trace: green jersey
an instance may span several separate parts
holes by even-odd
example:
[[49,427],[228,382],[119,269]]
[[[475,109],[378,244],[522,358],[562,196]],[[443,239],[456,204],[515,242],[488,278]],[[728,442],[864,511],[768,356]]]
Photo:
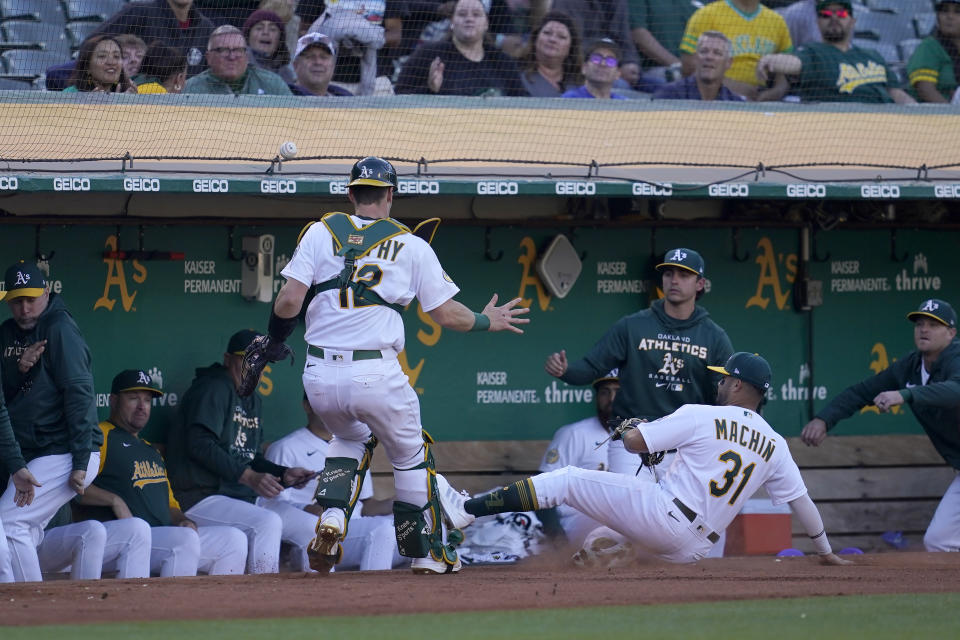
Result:
[[907,69],[911,91],[916,98],[915,85],[923,81],[933,83],[946,100],[950,101],[958,85],[953,62],[947,52],[936,38],[931,36],[924,39],[918,46],[907,63]]
[[649,308],[624,317],[614,324],[581,360],[570,363],[561,380],[571,384],[585,385],[618,367],[621,387],[613,402],[613,413],[618,416],[656,419],[668,414],[685,404],[713,404],[720,375],[709,371],[706,366],[722,366],[733,352],[731,341],[724,330],[711,319],[703,307],[697,306],[689,318],[680,321],[666,314],[663,300],[656,300]]
[[[679,48],[689,19],[698,7],[690,0],[627,0],[630,29],[645,28],[668,51],[679,58],[680,53]],[[648,59],[644,59],[645,67],[656,63]]]
[[172,525],[170,509],[179,507],[170,487],[163,458],[160,453],[145,441],[105,420],[99,424],[104,440],[100,450],[100,468],[93,485],[122,497],[133,515],[144,520],[152,527]]
[[797,90],[802,102],[841,102],[886,103],[894,102],[887,89],[900,87],[896,77],[889,69],[879,53],[853,46],[846,52],[826,43],[809,43],[796,53],[803,65]]

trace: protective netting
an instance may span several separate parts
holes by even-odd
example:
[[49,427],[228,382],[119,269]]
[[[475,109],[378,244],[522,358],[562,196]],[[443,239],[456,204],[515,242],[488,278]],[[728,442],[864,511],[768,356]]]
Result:
[[[953,108],[900,107],[889,103],[956,102],[960,33],[960,2],[933,0],[790,1],[724,0],[448,0],[147,0],[0,0],[0,86],[2,103],[0,155],[6,161],[104,159],[121,157],[236,160],[274,158],[285,141],[289,158],[351,158],[368,152],[404,160],[626,165],[642,164],[830,166],[947,167],[957,165],[960,131]],[[882,105],[836,127],[837,114],[859,114],[856,103]]]

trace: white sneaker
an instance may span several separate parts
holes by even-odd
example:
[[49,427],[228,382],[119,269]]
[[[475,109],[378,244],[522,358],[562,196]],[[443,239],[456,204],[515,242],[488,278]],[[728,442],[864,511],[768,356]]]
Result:
[[462,567],[462,563],[458,555],[455,564],[451,565],[441,560],[435,560],[430,556],[422,558],[414,558],[411,563],[411,568],[414,574],[440,574],[455,573],[460,571]]
[[446,479],[438,473],[436,479],[438,498],[449,526],[453,529],[461,529],[468,526],[474,522],[475,516],[466,512],[463,505],[471,496],[465,491],[459,492],[452,488]]

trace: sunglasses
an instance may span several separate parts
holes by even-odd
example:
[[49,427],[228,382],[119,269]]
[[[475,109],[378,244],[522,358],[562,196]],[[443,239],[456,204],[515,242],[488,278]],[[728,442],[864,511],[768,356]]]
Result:
[[617,67],[618,63],[618,58],[611,56],[603,56],[599,54],[593,54],[588,57],[588,61],[596,65],[604,65],[611,68]]
[[851,16],[851,11],[847,9],[838,9],[834,10],[826,9],[818,10],[818,14],[820,18],[828,19],[832,17],[843,18],[847,18]]
[[209,49],[216,54],[227,58],[231,54],[238,57],[246,53],[246,48],[238,47],[239,48],[219,47]]

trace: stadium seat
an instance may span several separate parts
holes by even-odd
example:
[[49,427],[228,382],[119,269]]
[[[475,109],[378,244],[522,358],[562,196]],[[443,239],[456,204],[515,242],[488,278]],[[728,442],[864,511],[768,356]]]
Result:
[[907,62],[922,41],[920,38],[912,38],[900,42],[898,46],[899,48],[901,60]]
[[0,77],[0,91],[11,90],[31,90],[36,88],[29,82],[22,80]]
[[61,5],[55,0],[0,0],[0,21],[15,20],[32,20],[52,24],[61,24],[65,22]]
[[868,11],[856,16],[854,39],[866,39],[889,44],[894,46],[902,40],[914,37],[915,33],[910,21],[899,15],[884,12]]
[[17,20],[4,22],[0,27],[8,48],[13,48],[18,44],[17,48],[38,48],[45,51],[55,52],[65,59],[70,57],[70,43],[64,30],[58,25],[42,23],[43,22]]
[[865,5],[875,11],[883,11],[907,16],[911,16],[918,12],[928,12],[934,9],[932,0],[866,0]]
[[916,37],[920,38],[924,38],[930,35],[936,26],[936,13],[932,12],[926,13],[918,13],[913,18],[913,23]]
[[47,67],[64,62],[64,58],[57,54],[45,51],[16,49],[3,52],[0,56],[4,59],[6,66],[6,75],[32,79],[42,75]]
[[82,21],[67,23],[65,30],[69,37],[73,49],[78,49],[83,41],[91,35],[101,26],[99,22],[93,22]]
[[104,21],[118,11],[125,3],[123,0],[64,0],[64,6],[66,14],[66,19],[68,22],[79,21],[91,21],[100,22]]
[[899,51],[897,46],[886,42],[879,42],[874,40],[854,38],[851,45],[867,49],[872,49],[878,52],[888,64],[897,64],[901,62]]

